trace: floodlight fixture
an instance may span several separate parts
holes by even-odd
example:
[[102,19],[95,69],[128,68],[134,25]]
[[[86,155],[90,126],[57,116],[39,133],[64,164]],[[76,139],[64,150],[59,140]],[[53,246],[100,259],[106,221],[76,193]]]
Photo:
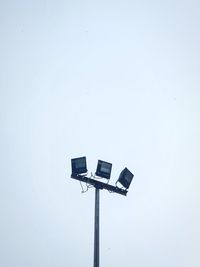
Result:
[[81,157],[77,158],[71,159],[72,175],[75,175],[87,173],[87,170],[86,157]]
[[119,178],[117,182],[120,182],[121,185],[127,189],[128,189],[132,180],[134,176],[126,167],[120,174]]
[[112,164],[101,160],[98,160],[97,168],[96,171],[95,175],[96,175],[103,178],[110,179],[111,172],[112,166]]

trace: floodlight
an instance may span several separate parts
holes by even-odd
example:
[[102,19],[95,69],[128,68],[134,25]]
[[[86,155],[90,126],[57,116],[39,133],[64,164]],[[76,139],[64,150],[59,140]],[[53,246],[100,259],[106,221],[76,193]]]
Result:
[[98,160],[98,163],[97,167],[96,172],[95,174],[100,177],[104,178],[109,179],[111,174],[112,164],[101,160]]
[[126,167],[120,174],[118,181],[119,182],[127,189],[128,189],[132,180],[134,176]]
[[87,173],[86,157],[78,157],[80,158],[71,159],[72,172],[72,176],[74,173],[74,175]]

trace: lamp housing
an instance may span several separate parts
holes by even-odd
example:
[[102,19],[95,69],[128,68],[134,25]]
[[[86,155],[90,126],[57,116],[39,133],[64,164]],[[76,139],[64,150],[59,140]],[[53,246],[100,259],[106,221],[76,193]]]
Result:
[[120,174],[118,181],[118,183],[119,181],[121,185],[122,183],[122,187],[123,186],[127,189],[128,189],[132,180],[134,176],[126,167]]
[[87,170],[86,157],[81,157],[77,158],[71,159],[72,175],[75,175],[87,173]]
[[112,164],[101,160],[98,160],[97,168],[96,171],[95,175],[96,175],[103,178],[110,179],[111,172],[112,168]]

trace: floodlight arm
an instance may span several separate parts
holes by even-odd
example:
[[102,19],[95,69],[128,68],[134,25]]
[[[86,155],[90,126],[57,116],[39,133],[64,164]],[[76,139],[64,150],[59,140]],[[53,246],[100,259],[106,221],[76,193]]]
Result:
[[89,178],[85,176],[77,174],[71,174],[71,178],[81,181],[94,186],[95,188],[103,190],[104,189],[108,190],[108,191],[120,194],[126,196],[128,191],[126,189],[122,189],[105,183],[98,181],[94,179]]

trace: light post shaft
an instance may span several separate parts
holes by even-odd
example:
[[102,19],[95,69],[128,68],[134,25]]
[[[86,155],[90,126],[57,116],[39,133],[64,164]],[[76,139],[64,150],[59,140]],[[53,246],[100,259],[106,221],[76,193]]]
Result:
[[100,190],[97,188],[95,188],[95,213],[94,230],[94,267],[99,267],[99,204]]

